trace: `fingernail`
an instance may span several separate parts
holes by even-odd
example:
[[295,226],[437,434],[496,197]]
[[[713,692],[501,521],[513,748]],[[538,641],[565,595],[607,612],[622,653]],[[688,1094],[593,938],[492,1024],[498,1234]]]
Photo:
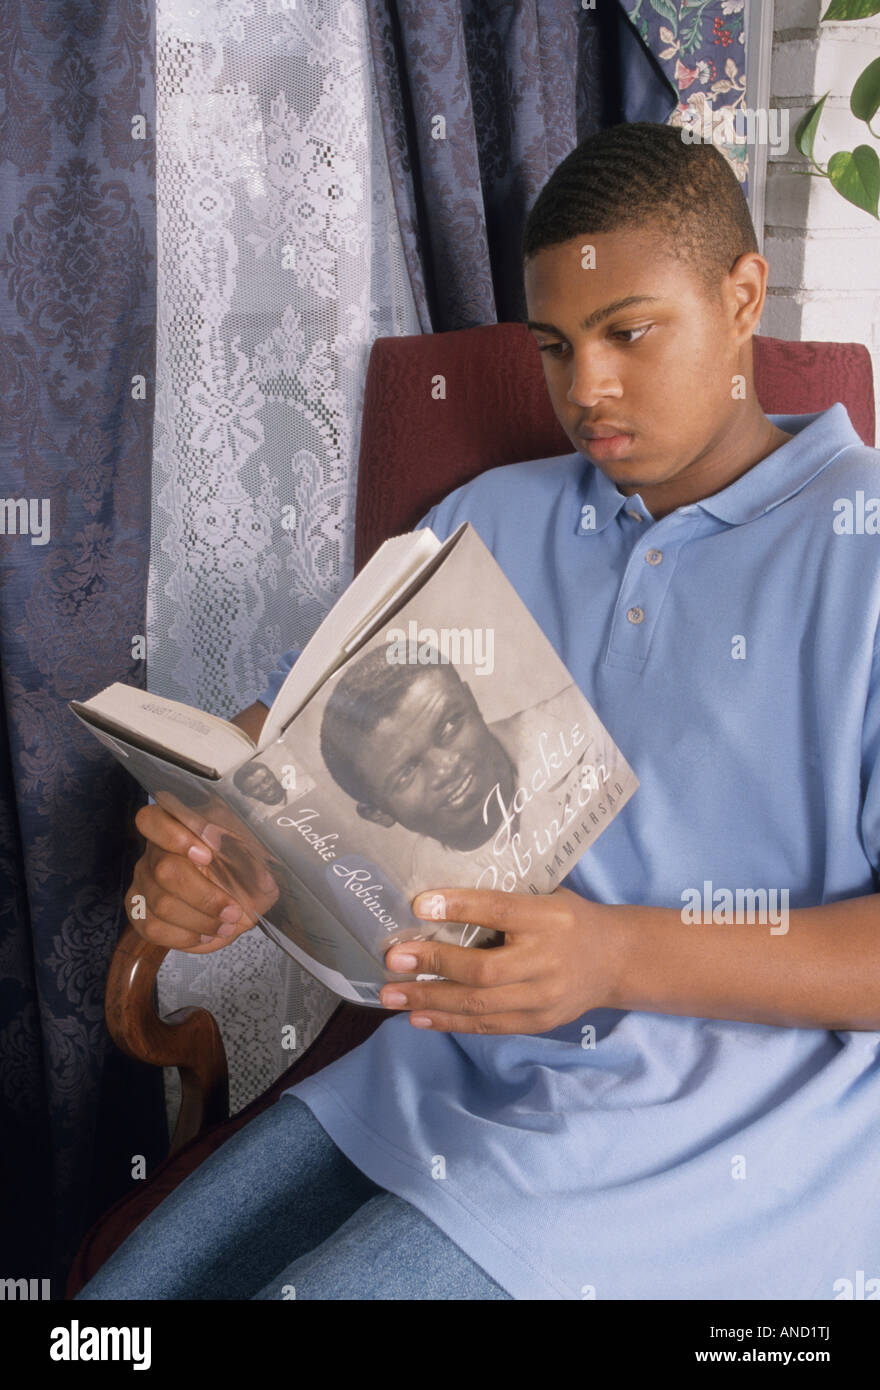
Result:
[[210,944],[214,939],[211,935],[200,935],[200,944]]
[[209,849],[194,845],[187,850],[188,857],[194,861],[203,864],[207,864],[211,862],[212,856]]
[[397,990],[388,990],[387,992],[382,991],[380,996],[384,1005],[390,1007],[397,1007],[406,1005],[407,1001],[406,995]]
[[221,925],[218,929],[218,934],[223,937],[227,938],[234,935],[236,933],[237,929],[236,925],[227,922]]
[[413,903],[413,912],[418,916],[430,918],[434,920],[445,920],[446,912],[445,897],[439,893],[425,893],[417,896]]
[[421,1028],[430,1028],[432,1025],[432,1021],[429,1017],[417,1015],[410,1015],[410,1021],[413,1026]]
[[416,956],[405,954],[395,954],[389,957],[388,963],[391,969],[395,971],[414,971],[419,963]]
[[237,922],[240,918],[242,914],[241,908],[235,904],[229,904],[224,908],[220,914],[221,920],[225,922]]

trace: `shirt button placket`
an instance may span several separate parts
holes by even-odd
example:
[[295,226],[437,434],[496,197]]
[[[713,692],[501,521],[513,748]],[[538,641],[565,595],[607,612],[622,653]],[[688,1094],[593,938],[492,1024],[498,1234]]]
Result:
[[[638,673],[642,670],[652,643],[653,632],[658,620],[676,568],[680,547],[694,532],[697,525],[696,508],[684,509],[668,517],[655,521],[632,508],[626,508],[624,515],[648,522],[648,535],[637,538],[632,530],[628,533],[633,544],[625,569],[605,656],[605,662]],[[662,539],[663,547],[655,543]]]

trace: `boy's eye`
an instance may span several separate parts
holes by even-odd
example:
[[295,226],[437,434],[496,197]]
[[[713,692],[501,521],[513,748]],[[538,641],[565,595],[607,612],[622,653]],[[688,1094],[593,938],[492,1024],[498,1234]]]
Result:
[[[649,331],[650,325],[629,329],[617,330],[610,336],[618,338],[626,338],[626,334],[637,334],[640,338]],[[640,340],[639,338],[633,339],[625,339],[629,342]]]
[[[650,329],[652,325],[646,325],[635,328],[614,330],[609,336],[622,341],[627,345],[640,340]],[[568,344],[558,343],[538,345],[538,350],[542,353],[546,352],[555,358],[560,358],[567,354]],[[633,337],[627,335],[638,335]]]

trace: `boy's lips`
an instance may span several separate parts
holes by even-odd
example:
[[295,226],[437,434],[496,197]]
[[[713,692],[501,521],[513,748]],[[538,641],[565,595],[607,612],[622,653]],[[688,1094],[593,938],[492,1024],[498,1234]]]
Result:
[[619,430],[612,427],[604,428],[600,431],[598,427],[594,432],[578,431],[578,438],[583,442],[586,452],[594,457],[602,459],[617,458],[626,453],[630,448],[633,438],[632,433]]
[[588,426],[581,427],[577,432],[579,436],[587,440],[611,438],[631,434],[622,427],[611,424]]

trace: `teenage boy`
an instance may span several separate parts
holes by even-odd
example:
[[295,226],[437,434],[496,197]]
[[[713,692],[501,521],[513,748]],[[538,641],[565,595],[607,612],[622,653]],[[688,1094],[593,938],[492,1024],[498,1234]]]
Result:
[[[528,217],[523,246],[527,309],[555,411],[576,452],[566,457],[493,469],[455,492],[423,518],[442,539],[467,518],[489,546],[639,777],[640,789],[557,891],[543,898],[424,885],[427,915],[499,928],[507,939],[492,952],[421,941],[390,952],[390,967],[444,977],[385,987],[382,1001],[402,1011],[356,1050],[299,1085],[227,1143],[152,1216],[93,1282],[109,1296],[212,1297],[302,1298],[827,1299],[877,1264],[880,1083],[880,657],[880,536],[834,528],[844,500],[878,493],[880,454],[860,441],[842,404],[799,417],[765,416],[755,395],[752,350],[768,282],[742,191],[722,154],[665,126],[616,126],[581,144],[553,173]],[[131,886],[149,905],[143,935],[178,949],[212,952],[251,923],[221,925],[226,899],[199,874],[196,840],[153,806],[136,817],[149,843]],[[790,904],[783,933],[728,904],[776,891]],[[283,672],[238,722],[256,732]],[[701,919],[681,907],[702,893]],[[257,1262],[253,1231],[268,1237]]]

